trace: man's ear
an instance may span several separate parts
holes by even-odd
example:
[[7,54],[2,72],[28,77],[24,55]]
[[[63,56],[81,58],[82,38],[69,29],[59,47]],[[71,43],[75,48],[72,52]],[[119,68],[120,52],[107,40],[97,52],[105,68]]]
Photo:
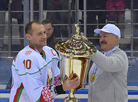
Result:
[[27,33],[26,36],[26,37],[29,41],[31,39],[31,35]]
[[116,34],[115,37],[115,41],[119,41],[119,38]]

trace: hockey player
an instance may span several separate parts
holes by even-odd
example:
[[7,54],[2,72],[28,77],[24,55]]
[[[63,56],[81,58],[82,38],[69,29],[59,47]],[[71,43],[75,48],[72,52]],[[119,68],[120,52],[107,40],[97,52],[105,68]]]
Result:
[[58,66],[58,61],[59,59],[57,53],[51,48],[47,46],[46,47],[47,38],[44,27],[41,23],[36,21],[31,21],[33,22],[28,23],[25,28],[26,36],[29,41],[29,45],[27,46],[18,53],[16,58],[14,60],[12,66],[12,73],[13,81],[10,96],[10,102],[52,102],[55,97],[59,94],[63,94],[65,90],[67,90],[78,87],[80,83],[77,76],[76,78],[71,80],[68,79],[64,82],[66,83],[61,84],[59,75],[60,73]]

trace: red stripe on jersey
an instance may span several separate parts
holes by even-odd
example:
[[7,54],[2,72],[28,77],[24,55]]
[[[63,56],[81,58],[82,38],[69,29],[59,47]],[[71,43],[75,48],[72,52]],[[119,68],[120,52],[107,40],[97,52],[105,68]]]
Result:
[[24,88],[22,82],[19,88],[18,88],[14,97],[14,101],[12,102],[19,102],[20,97],[23,89]]
[[34,50],[36,49],[31,45],[28,46]]

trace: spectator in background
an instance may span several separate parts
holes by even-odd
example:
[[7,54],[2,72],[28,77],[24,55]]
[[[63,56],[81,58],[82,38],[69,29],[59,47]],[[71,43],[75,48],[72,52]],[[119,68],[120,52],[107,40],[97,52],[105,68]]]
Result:
[[[107,18],[107,22],[113,24],[121,23],[125,23],[125,11],[109,11],[111,12],[107,12],[108,17]],[[126,4],[127,0],[106,0],[106,9],[109,10],[125,10],[126,8]],[[120,29],[122,34],[122,38],[124,38],[124,36],[125,24],[119,24],[118,26]]]
[[[5,25],[4,26],[5,22],[5,19],[6,15],[5,17],[6,12],[8,9],[9,0],[0,0],[0,38],[3,38],[4,37]],[[4,46],[2,45],[4,41],[1,39],[0,40],[0,47],[2,48]],[[1,48],[1,50],[2,50],[2,49]]]
[[47,20],[43,20],[42,23],[43,24],[46,31],[47,39],[47,46],[49,46],[53,48],[54,49],[55,49],[55,45],[57,42],[57,41],[53,34],[54,30],[53,24],[52,21],[45,19]]
[[[64,11],[56,11],[59,10],[63,10],[63,7],[65,10],[65,2],[66,2],[68,1],[58,0],[47,0],[47,9],[50,10],[54,10],[54,12],[48,12],[47,15],[46,19],[48,19],[52,21],[54,25],[55,24],[63,24],[67,23],[67,19],[66,21],[67,18],[65,18],[66,14],[64,13],[62,12]],[[55,35],[53,36],[60,37],[67,37],[68,36],[67,27],[66,27],[63,25],[57,25],[54,27],[55,33],[54,32]]]

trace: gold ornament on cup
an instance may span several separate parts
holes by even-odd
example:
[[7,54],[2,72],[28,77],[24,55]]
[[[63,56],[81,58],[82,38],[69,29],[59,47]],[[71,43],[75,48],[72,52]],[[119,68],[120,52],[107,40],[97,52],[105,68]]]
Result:
[[[70,79],[74,79],[75,77],[79,77],[80,83],[80,84],[77,88],[69,90],[69,96],[67,96],[64,100],[64,102],[78,102],[78,100],[74,95],[75,91],[81,88],[85,83],[88,72],[89,65],[91,57],[91,56],[95,54],[97,50],[95,46],[91,42],[83,40],[79,30],[78,24],[75,24],[76,30],[76,34],[72,36],[72,37],[67,40],[63,41],[59,41],[55,46],[55,48],[58,52],[60,57],[60,72],[61,82],[64,83],[68,78]],[[73,77],[71,76],[73,73]]]

